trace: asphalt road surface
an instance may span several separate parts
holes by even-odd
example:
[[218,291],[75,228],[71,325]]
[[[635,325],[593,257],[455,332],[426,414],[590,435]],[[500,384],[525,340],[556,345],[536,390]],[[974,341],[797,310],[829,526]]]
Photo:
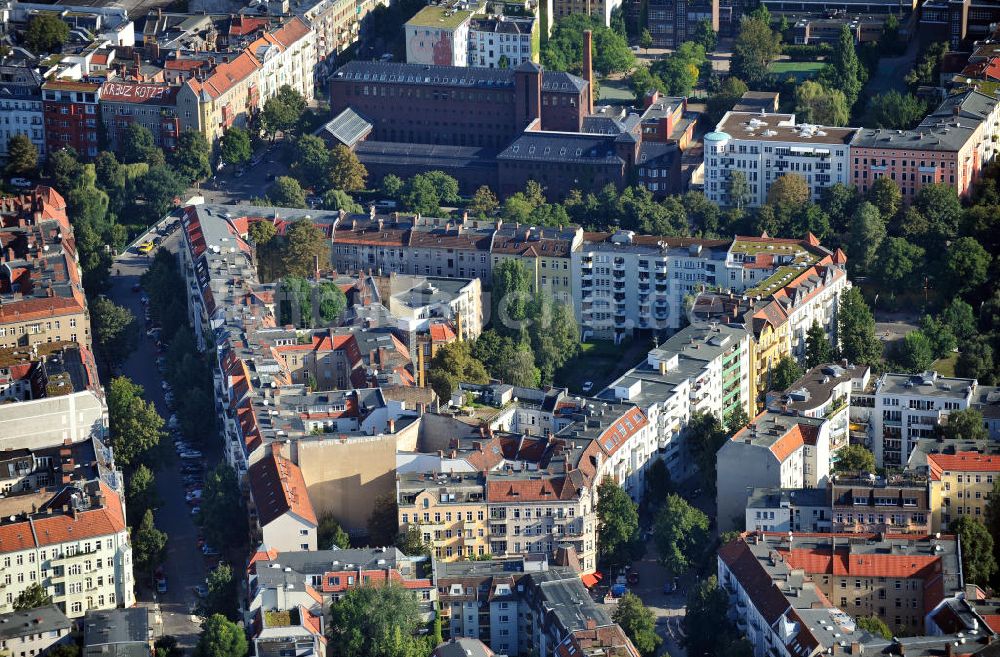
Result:
[[[203,557],[197,545],[198,532],[185,499],[185,486],[178,468],[179,459],[173,454],[173,444],[167,444],[164,450],[167,454],[166,461],[156,473],[156,482],[161,504],[156,514],[157,526],[168,534],[166,560],[163,566],[167,579],[168,591],[164,594],[156,594],[150,582],[137,575],[136,597],[140,604],[158,609],[163,633],[176,636],[182,648],[194,647],[200,628],[198,618],[191,613],[196,599],[193,588],[204,581],[206,570]],[[164,402],[161,376],[154,364],[157,356],[155,345],[145,334],[144,328],[138,347],[122,368],[123,373],[145,388],[144,399],[154,402],[162,417],[167,418],[171,415]],[[118,257],[113,264],[111,289],[106,293],[114,302],[129,308],[141,323],[144,313],[139,294],[130,290],[151,261],[151,257],[138,255],[133,251]],[[180,232],[176,231],[164,240],[163,247],[176,251],[180,242]]]

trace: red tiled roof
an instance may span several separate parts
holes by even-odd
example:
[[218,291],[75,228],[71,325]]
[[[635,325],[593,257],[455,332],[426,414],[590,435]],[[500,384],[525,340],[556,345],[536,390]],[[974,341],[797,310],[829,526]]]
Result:
[[954,454],[928,454],[927,458],[932,479],[939,480],[942,473],[946,471],[967,472],[1000,472],[1000,456],[982,454],[978,452],[958,452]]
[[250,488],[261,526],[265,526],[286,513],[290,513],[307,522],[316,525],[317,521],[300,468],[289,460],[279,454],[279,444],[273,444],[271,453],[250,466],[248,473]]
[[789,552],[787,547],[777,547],[778,551],[783,553],[791,567],[800,568],[810,574],[828,574],[849,576],[905,578],[917,577],[927,579],[933,574],[939,574],[941,570],[940,558],[934,555],[854,554],[849,554],[846,546],[842,549],[838,548],[835,554],[827,550],[794,548]]
[[101,481],[100,486],[103,495],[104,503],[100,508],[75,512],[75,516],[64,514],[38,518],[31,520],[38,546],[42,547],[77,540],[109,535],[125,531],[124,513],[121,499],[118,494]]
[[23,299],[19,301],[5,302],[0,308],[0,324],[26,321],[64,315],[81,313],[85,310],[83,304],[74,297],[52,297]]
[[789,607],[788,600],[774,584],[773,580],[753,553],[749,545],[741,538],[733,541],[721,547],[718,552],[720,558],[738,580],[744,591],[752,598],[754,606],[761,614],[768,625],[772,625]]
[[430,325],[429,331],[432,342],[441,343],[449,343],[454,341],[458,338],[455,333],[447,323],[438,322]]
[[290,47],[309,33],[310,27],[298,17],[294,17],[286,23],[280,28],[272,33],[271,35],[275,40],[286,48]]
[[260,66],[259,61],[250,52],[245,51],[229,62],[224,62],[217,65],[211,76],[203,81],[188,79],[187,84],[197,92],[205,91],[212,99],[217,99],[229,91],[237,84],[252,75]]
[[556,648],[555,653],[558,657],[574,657],[585,654],[593,657],[597,655],[604,657],[640,657],[640,654],[619,625],[615,623],[609,625],[597,626],[596,619],[590,619],[590,627],[573,631],[564,638]]
[[609,455],[613,454],[627,442],[635,434],[648,424],[648,420],[642,411],[638,408],[633,407],[626,410],[620,418],[599,436],[598,442],[604,452]]

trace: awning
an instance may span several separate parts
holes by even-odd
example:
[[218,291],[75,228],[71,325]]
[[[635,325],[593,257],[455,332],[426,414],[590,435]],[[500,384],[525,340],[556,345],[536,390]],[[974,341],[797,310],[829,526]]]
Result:
[[598,570],[593,573],[581,575],[581,579],[583,583],[588,589],[594,587],[602,580],[603,576]]

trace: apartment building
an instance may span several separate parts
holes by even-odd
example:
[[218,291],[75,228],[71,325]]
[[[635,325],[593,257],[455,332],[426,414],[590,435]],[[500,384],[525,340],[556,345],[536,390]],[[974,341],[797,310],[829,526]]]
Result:
[[12,655],[23,653],[25,657],[35,657],[43,654],[54,648],[73,643],[72,631],[73,623],[55,604],[46,606],[0,614],[0,648]]
[[44,111],[46,152],[51,153],[66,147],[73,148],[77,153],[86,158],[95,157],[99,149],[98,138],[100,83],[79,81],[70,79],[50,79],[42,83],[42,95]]
[[571,268],[572,256],[579,248],[584,237],[583,229],[577,226],[571,226],[555,228],[514,224],[498,222],[490,248],[493,269],[497,268],[501,263],[511,260],[520,262],[529,273],[532,293],[540,292],[548,294],[558,302],[572,304],[574,300],[575,276]]
[[119,153],[124,145],[122,141],[126,129],[131,125],[137,123],[150,130],[156,145],[168,151],[176,147],[178,137],[182,129],[190,127],[187,122],[182,123],[176,109],[176,98],[179,87],[165,84],[141,84],[128,82],[110,81],[102,85],[100,99],[100,116],[109,148]]
[[693,291],[720,284],[724,278],[727,242],[684,238],[667,238],[637,235],[632,230],[613,233],[586,233],[580,248],[572,252],[572,278],[578,282],[573,290],[575,311],[584,336],[619,340],[637,330],[659,330],[679,328],[685,321],[684,297]]
[[831,483],[833,522],[831,532],[863,534],[867,533],[928,535],[932,530],[932,511],[934,507],[929,494],[928,477],[908,471],[900,475],[891,475],[888,479],[870,474],[866,476],[836,476]]
[[751,388],[750,355],[750,338],[743,329],[722,325],[711,327],[688,326],[648,353],[646,360],[609,385],[598,397],[634,404],[643,412],[649,423],[649,437],[667,466],[673,480],[681,480],[692,474],[692,464],[688,458],[684,435],[691,413],[708,411],[722,418],[740,408],[749,416],[753,409]]
[[88,612],[83,622],[83,657],[98,657],[113,652],[121,657],[142,657],[154,650],[153,629],[150,619],[151,610],[143,606],[130,608]]
[[993,490],[995,480],[1000,482],[1000,455],[987,454],[965,451],[958,451],[954,453],[931,453],[926,456],[930,481],[931,526],[933,531],[945,531],[951,522],[963,516],[971,516],[979,521],[985,519],[987,505]]
[[201,133],[210,144],[214,144],[230,126],[246,127],[251,116],[264,103],[258,87],[258,71],[261,64],[252,53],[245,51],[229,61],[217,64],[212,72],[203,79],[192,77],[185,80],[181,85],[176,98],[177,109],[185,121],[191,121],[191,127]]
[[979,176],[983,167],[995,158],[997,146],[995,140],[1000,120],[1000,103],[992,97],[973,90],[951,97],[924,119],[917,128],[905,131],[863,128],[858,131],[851,142],[852,184],[864,194],[877,177],[887,177],[897,183],[903,195],[904,202],[910,203],[923,187],[930,184],[946,184],[955,189],[958,196],[966,196]]
[[501,15],[482,18],[476,17],[470,22],[468,34],[468,65],[489,68],[515,68],[525,62],[538,62],[540,55],[540,19],[535,15],[525,12],[525,15]]
[[42,79],[39,73],[25,60],[17,60],[10,56],[0,67],[0,111],[5,116],[0,125],[0,157],[7,158],[9,140],[19,134],[26,135],[37,149],[42,160],[46,156],[45,141],[44,114],[41,89]]
[[357,41],[360,31],[360,20],[358,3],[353,0],[320,0],[314,3],[298,3],[293,11],[313,29],[314,63],[313,89],[324,88],[326,78],[333,73],[338,56]]
[[308,102],[314,98],[314,71],[316,64],[316,56],[313,30],[304,20],[296,16],[286,21],[276,29],[261,33],[260,37],[250,44],[247,49],[256,59],[259,65],[256,90],[259,95],[260,106],[277,94],[281,87],[287,85],[300,94]]
[[37,343],[32,348],[14,347],[0,347],[0,450],[32,449],[85,441],[92,437],[106,439],[107,411],[104,394],[99,381],[96,364],[92,352],[72,342]]
[[38,584],[52,597],[53,603],[70,618],[81,618],[86,611],[134,605],[132,558],[125,513],[122,474],[116,470],[109,448],[95,438],[85,442],[38,449],[23,449],[7,453],[7,476],[3,483],[4,495],[0,509],[3,519],[0,525],[2,570],[0,574],[5,590],[0,596],[0,613],[10,612],[17,596],[31,585]]
[[757,488],[810,488],[825,487],[829,481],[830,465],[829,423],[821,418],[810,418],[764,411],[746,427],[737,432],[719,450],[717,456],[717,514],[720,532],[734,528],[744,516],[748,491]]
[[562,655],[585,654],[604,656],[638,657],[638,652],[602,606],[596,604],[577,573],[569,567],[552,565],[543,558],[525,556],[485,560],[434,564],[434,579],[439,591],[443,634],[447,640],[479,639],[498,654],[521,656],[532,654],[551,654]]
[[280,551],[305,550],[317,550],[318,521],[310,501],[301,469],[295,464],[281,455],[279,445],[271,444],[271,453],[250,465],[247,476],[252,504],[251,513],[256,535],[268,548]]
[[747,497],[745,516],[745,529],[750,532],[779,532],[783,533],[798,532],[829,532],[831,527],[832,513],[829,488],[798,488],[794,489],[774,488],[754,488]]
[[456,472],[451,474],[439,473],[406,473],[397,475],[397,500],[400,531],[405,532],[414,527],[419,529],[425,542],[432,547],[436,560],[449,561],[465,558],[481,557],[489,553],[489,542],[486,499],[486,476],[481,473]]
[[976,383],[974,379],[943,377],[933,371],[915,375],[907,374],[884,373],[875,383],[875,403],[869,427],[873,451],[878,465],[888,467],[902,467],[906,465],[919,438],[936,436],[937,427],[947,416],[950,411],[967,409],[972,403]]
[[86,348],[91,345],[90,325],[81,273],[72,239],[72,228],[68,219],[66,202],[60,194],[50,187],[38,186],[32,191],[13,196],[0,197],[0,240],[5,246],[0,257],[0,340],[0,347],[28,347],[40,343],[63,341],[77,342]]
[[405,334],[428,333],[432,324],[444,320],[454,327],[462,340],[473,340],[481,334],[486,322],[481,280],[477,278],[470,279],[400,275],[390,271],[385,285],[387,293],[384,298],[389,312],[396,321],[396,327]]
[[418,64],[444,66],[467,66],[469,61],[469,41],[470,23],[478,8],[466,2],[457,2],[451,4],[443,3],[425,6],[405,23],[403,27],[406,44],[406,62],[410,64]]
[[767,409],[777,412],[788,412],[808,417],[827,419],[830,423],[831,457],[834,463],[837,459],[836,452],[850,442],[850,420],[851,392],[857,390],[863,390],[869,385],[870,369],[866,366],[852,366],[842,363],[820,365],[812,368],[784,391],[767,393]]
[[[727,112],[714,131],[705,135],[705,194],[711,200],[723,206],[758,206],[766,203],[769,190],[774,181],[786,174],[800,176],[809,186],[812,201],[817,201],[821,190],[836,183],[847,184],[851,183],[850,144],[859,129],[853,128],[831,127],[797,123],[794,114],[745,113]],[[746,177],[748,195],[744,198],[734,198],[731,193],[732,173],[738,171]]]
[[[833,654],[857,656],[867,654],[966,654],[977,651],[990,642],[978,639],[979,632],[966,633],[986,624],[961,598],[962,581],[956,537],[908,537],[861,535],[845,541],[842,535],[753,532],[719,548],[717,574],[720,587],[729,594],[730,608],[739,630],[745,634],[756,656]],[[872,635],[857,626],[855,617],[875,614],[884,620],[895,634],[891,640]],[[953,600],[966,609],[971,617],[936,613]],[[924,634],[924,619],[936,612],[934,617],[951,620],[929,628],[935,634]]]

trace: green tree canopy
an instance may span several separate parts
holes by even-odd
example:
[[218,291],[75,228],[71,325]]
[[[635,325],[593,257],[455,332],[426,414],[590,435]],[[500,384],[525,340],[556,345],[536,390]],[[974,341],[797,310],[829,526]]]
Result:
[[637,506],[623,489],[613,480],[606,477],[598,487],[598,501],[595,507],[598,521],[598,551],[601,558],[605,563],[616,566],[628,563],[630,556],[630,545],[638,532],[639,524]]
[[708,19],[702,19],[697,24],[693,36],[693,40],[701,45],[707,53],[715,50],[719,36],[712,26],[712,22]]
[[222,615],[233,621],[240,619],[237,606],[239,598],[239,584],[230,565],[225,563],[220,563],[217,567],[211,570],[206,578],[207,595],[200,602],[198,606],[198,614],[203,617],[210,617],[217,614]]
[[990,253],[983,248],[975,238],[969,237],[960,237],[951,243],[947,251],[945,269],[952,289],[961,294],[975,291],[985,283],[988,277],[989,269],[993,259]]
[[662,642],[662,638],[656,633],[656,618],[654,613],[644,605],[642,599],[630,592],[620,598],[612,615],[612,620],[619,625],[643,657],[655,657],[658,648]]
[[846,98],[848,108],[853,107],[858,98],[862,85],[867,79],[867,73],[857,56],[854,37],[849,27],[845,24],[841,26],[841,31],[837,41],[833,45],[833,52],[830,58],[830,63],[825,67],[820,76],[828,88],[840,90]]
[[831,362],[833,359],[833,349],[827,337],[825,329],[814,319],[813,323],[807,332],[806,357],[806,364],[808,368],[812,368],[822,364]]
[[227,165],[234,166],[239,166],[249,161],[252,156],[252,148],[249,133],[238,126],[232,126],[226,130],[220,141],[220,154],[223,160]]
[[990,437],[985,427],[982,413],[973,407],[967,409],[951,411],[942,427],[942,432],[945,437],[951,440],[986,441]]
[[235,471],[223,462],[206,474],[201,501],[201,512],[198,517],[198,523],[208,544],[221,550],[227,549],[240,553],[247,541],[248,531],[245,508],[240,491],[239,484]]
[[326,236],[309,218],[300,218],[287,227],[285,233],[285,241],[281,259],[283,268],[286,274],[304,277],[311,276],[315,270],[315,261],[318,256],[321,268],[328,265],[329,257],[329,245]]
[[163,420],[157,413],[153,404],[143,399],[144,389],[123,375],[112,379],[107,389],[110,443],[114,450],[115,458],[118,464],[125,467],[134,466],[153,448],[158,444],[162,434]]
[[603,25],[597,18],[581,13],[575,13],[556,21],[552,34],[541,52],[542,64],[547,70],[564,71],[578,73],[582,70],[583,32],[590,29],[593,33],[593,66],[595,71],[601,75],[605,76],[611,73],[625,73],[633,67],[635,59],[624,36]]
[[159,497],[155,488],[155,478],[151,469],[144,464],[140,464],[129,476],[126,491],[129,514],[131,518],[142,518],[147,510],[154,510],[159,504]]
[[332,515],[327,514],[320,517],[317,532],[317,541],[319,550],[327,550],[335,548],[346,549],[350,547],[350,538],[346,531],[342,528]]
[[361,191],[365,189],[365,185],[368,175],[367,169],[359,160],[356,154],[346,146],[342,144],[338,144],[330,151],[326,179],[329,187],[350,192]]
[[272,240],[276,236],[277,230],[274,224],[269,221],[257,221],[250,224],[248,231],[248,238],[255,244],[259,246],[266,244]]
[[179,175],[183,179],[190,183],[207,178],[212,172],[210,159],[211,149],[206,139],[202,133],[191,129],[185,129],[179,134],[177,146],[170,156],[170,164]]
[[728,617],[729,597],[725,589],[719,587],[716,576],[712,574],[709,578],[699,580],[688,593],[684,623],[685,632],[684,645],[689,655],[710,655],[731,657],[730,648],[739,641],[740,634]]
[[858,473],[874,473],[876,470],[876,461],[873,453],[862,445],[846,445],[836,452],[835,470],[839,472]]
[[70,33],[69,25],[53,13],[40,13],[33,16],[29,21],[24,38],[24,43],[28,49],[37,55],[44,55],[56,51],[68,40]]
[[895,357],[902,369],[912,373],[926,372],[931,366],[934,360],[933,346],[928,336],[918,329],[905,335],[902,341],[897,345]]
[[710,93],[706,105],[706,112],[709,125],[716,125],[725,113],[733,108],[736,103],[748,90],[747,85],[737,77],[730,75],[724,79],[714,93]]
[[758,89],[767,82],[770,77],[768,70],[769,64],[781,54],[781,35],[772,30],[766,19],[745,14],[740,20],[740,30],[733,48],[733,55],[731,61],[730,72],[753,88]]
[[779,207],[800,208],[810,201],[810,189],[805,178],[792,172],[778,177],[768,190],[767,199],[768,204]]
[[927,114],[927,104],[909,93],[901,93],[895,90],[891,90],[884,93],[871,96],[868,100],[867,119],[864,125],[872,127],[887,129],[913,129]]
[[871,311],[858,288],[854,287],[842,294],[839,315],[839,337],[841,345],[841,355],[853,364],[875,365],[881,361],[882,353],[882,345],[875,334],[875,322]]
[[7,144],[7,164],[5,170],[9,176],[32,176],[38,167],[38,150],[25,133],[17,133],[10,137]]
[[921,321],[920,332],[926,337],[929,342],[933,359],[943,358],[951,354],[958,344],[955,336],[948,324],[940,318],[936,318],[926,314]]
[[184,181],[168,167],[154,167],[140,179],[140,191],[146,203],[145,208],[146,219],[151,223],[159,220],[174,207],[176,199],[182,195],[186,188]]
[[661,58],[652,64],[650,73],[663,83],[659,85],[655,85],[669,95],[689,95],[691,91],[698,82],[700,72],[706,61],[705,47],[700,44],[689,40],[680,44],[674,52]]
[[470,215],[482,218],[486,218],[492,215],[499,206],[499,203],[496,196],[490,188],[486,185],[481,185],[475,192],[467,209]]
[[958,298],[952,300],[943,312],[941,317],[954,335],[959,339],[964,341],[973,338],[977,332],[977,322],[974,311],[971,305]]
[[850,112],[844,92],[837,88],[829,88],[818,82],[809,79],[796,86],[795,108],[796,118],[805,123],[812,123],[830,126],[840,126],[847,125]]
[[891,288],[902,285],[904,282],[912,280],[911,276],[922,268],[925,253],[924,249],[909,242],[903,237],[889,237],[882,242],[877,259],[878,265],[877,271],[873,273],[884,283]]
[[949,526],[949,531],[958,535],[961,542],[961,552],[963,571],[966,581],[988,587],[991,578],[997,571],[997,563],[994,553],[994,538],[980,520],[968,515],[963,515],[952,521]]
[[394,496],[387,494],[374,499],[373,508],[367,523],[368,535],[368,544],[375,545],[391,545],[398,534],[398,507]]
[[419,624],[418,606],[415,597],[400,585],[393,583],[380,586],[365,586],[352,588],[339,600],[331,604],[329,632],[332,657],[410,657],[417,653],[426,654],[428,650],[425,641],[414,636]]
[[342,210],[348,213],[353,213],[358,214],[364,212],[364,208],[351,197],[348,193],[338,189],[331,189],[324,193],[323,198],[323,209],[330,211],[335,211]]
[[318,308],[319,321],[325,326],[336,325],[347,306],[347,300],[343,291],[335,283],[328,281],[324,281],[317,284],[315,288],[315,294]]
[[858,628],[868,632],[874,636],[888,640],[893,637],[893,633],[885,622],[875,614],[865,616],[859,616],[855,618],[855,622]]
[[130,310],[111,301],[106,297],[98,297],[89,303],[95,347],[110,370],[122,364],[137,346],[138,338],[138,331],[135,317]]
[[785,391],[799,379],[804,373],[801,367],[795,359],[787,355],[781,358],[775,366],[770,375],[770,390],[781,391]]
[[36,583],[32,583],[14,598],[12,605],[14,611],[34,609],[52,604],[52,596],[48,594],[40,584]]
[[279,176],[275,180],[269,191],[269,197],[273,204],[278,207],[299,208],[306,208],[306,199],[304,191],[296,179],[288,176]]
[[654,522],[653,538],[659,554],[659,561],[667,570],[669,575],[680,575],[690,568],[703,553],[709,541],[709,521],[707,516],[678,495],[669,493]]
[[140,524],[132,536],[132,545],[135,562],[138,567],[147,574],[152,574],[154,568],[161,559],[167,543],[167,535],[155,527],[154,516],[152,509],[146,509]]
[[202,630],[195,648],[195,657],[245,657],[248,647],[244,630],[221,614],[214,614],[202,623]]
[[715,491],[716,481],[716,454],[726,440],[728,436],[719,419],[714,413],[700,411],[691,414],[687,429],[687,438],[689,449],[700,471],[705,487],[711,491]]
[[154,137],[149,128],[138,122],[133,122],[128,125],[122,133],[121,140],[122,161],[129,164],[162,160],[162,153],[156,154],[160,149],[156,146]]
[[478,383],[486,383],[489,377],[483,365],[472,356],[470,343],[462,341],[448,344],[441,347],[432,359],[428,369],[427,380],[430,385],[442,400],[449,400],[453,392],[461,382]]
[[302,95],[288,85],[283,85],[274,96],[265,101],[260,117],[261,126],[266,135],[273,138],[278,132],[290,132],[296,127],[306,108],[306,102]]

